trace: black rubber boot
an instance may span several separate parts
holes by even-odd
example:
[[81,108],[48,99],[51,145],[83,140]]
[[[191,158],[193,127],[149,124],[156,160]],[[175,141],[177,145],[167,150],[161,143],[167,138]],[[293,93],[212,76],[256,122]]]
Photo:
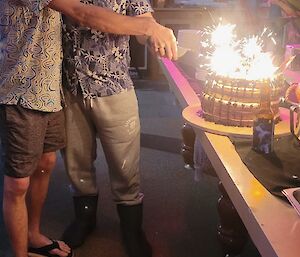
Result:
[[143,210],[143,204],[138,205],[129,206],[123,205],[117,205],[117,209],[119,216],[120,220],[120,224],[123,240],[129,257],[152,257],[152,249],[148,241],[142,228]]
[[81,196],[79,197],[73,197],[74,206],[75,212],[75,219],[66,229],[63,234],[62,239],[65,242],[73,249],[78,247],[82,245],[88,236],[96,226],[97,204],[98,200],[98,196]]

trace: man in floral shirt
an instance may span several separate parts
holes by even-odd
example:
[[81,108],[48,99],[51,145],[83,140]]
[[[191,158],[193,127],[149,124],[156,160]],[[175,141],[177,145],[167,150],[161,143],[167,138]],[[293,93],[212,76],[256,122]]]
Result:
[[4,175],[3,210],[5,223],[15,257],[28,257],[28,251],[37,256],[49,256],[53,257],[66,256],[72,256],[72,250],[62,241],[51,240],[40,232],[40,221],[43,204],[47,194],[50,174],[55,162],[55,151],[65,146],[64,117],[62,111],[61,82],[61,64],[62,58],[61,35],[61,19],[59,11],[71,17],[78,23],[91,28],[114,33],[140,35],[147,35],[154,46],[166,45],[168,49],[174,48],[174,37],[171,31],[158,24],[151,18],[142,19],[120,15],[106,8],[84,4],[77,0],[0,0],[0,116],[1,160]]
[[[112,192],[119,216],[122,234],[128,255],[132,257],[147,257],[152,256],[151,249],[142,230],[142,209],[143,195],[140,190],[139,160],[140,156],[140,125],[137,100],[129,72],[130,59],[129,52],[129,36],[112,34],[90,29],[75,25],[70,19],[64,18],[64,68],[67,108],[65,109],[66,117],[67,145],[65,152],[65,160],[68,173],[72,183],[74,205],[75,209],[75,220],[64,232],[63,239],[73,247],[80,246],[96,225],[96,219],[98,192],[94,162],[96,158],[96,150],[97,146],[96,137],[99,135],[108,165]],[[141,19],[151,16],[152,9],[147,0],[90,0],[85,2],[110,9],[123,15],[139,17]],[[176,50],[174,44],[172,51],[164,45],[154,46],[154,50],[161,56],[167,56],[171,59],[176,57]],[[141,43],[146,38],[137,38]]]

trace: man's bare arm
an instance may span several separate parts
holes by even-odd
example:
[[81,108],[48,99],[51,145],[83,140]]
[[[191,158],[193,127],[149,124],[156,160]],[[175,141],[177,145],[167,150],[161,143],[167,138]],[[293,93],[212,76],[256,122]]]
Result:
[[124,16],[125,15],[118,14],[108,9],[92,5],[89,5],[82,3],[78,0],[52,0],[49,5],[49,7],[58,11],[70,17],[74,20],[81,25],[104,32],[108,32],[117,34],[140,35],[144,35],[151,36],[153,30],[155,30],[158,24],[152,19],[148,17],[137,21],[137,18]]
[[[172,31],[172,36],[162,44],[161,43],[154,40],[153,38],[141,35],[136,35],[137,41],[141,44],[148,44],[151,50],[158,54],[159,56],[163,57],[167,57],[170,59],[177,59],[177,46],[175,37]],[[153,18],[152,14],[149,12],[134,17],[141,18]]]
[[[136,35],[136,37],[137,41],[141,44],[147,44],[148,38],[148,36],[144,35]],[[141,18],[152,18],[153,20],[153,17],[151,13],[150,12],[146,13],[145,13],[134,17]]]
[[[49,5],[49,7],[58,11],[68,16],[81,25],[104,32],[129,35],[141,35],[148,36],[155,46],[166,46],[170,45],[170,42],[177,42],[171,30],[159,24],[151,17],[131,17],[115,13],[109,9],[82,3],[78,0],[52,0]],[[168,53],[167,57],[171,59],[176,58],[176,54]],[[171,51],[176,52],[172,47]]]

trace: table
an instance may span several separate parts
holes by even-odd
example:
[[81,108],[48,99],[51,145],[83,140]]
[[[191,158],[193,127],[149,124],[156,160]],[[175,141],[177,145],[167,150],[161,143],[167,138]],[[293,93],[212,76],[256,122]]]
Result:
[[[205,132],[194,126],[194,130],[215,170],[217,175],[225,189],[238,214],[246,228],[252,240],[263,257],[300,257],[300,219],[295,210],[287,203],[274,196],[265,189],[251,173],[243,163],[228,137]],[[160,60],[161,67],[169,82],[170,89],[178,100],[182,110],[191,105],[196,105],[200,103],[198,97],[189,83],[173,63],[165,58]]]

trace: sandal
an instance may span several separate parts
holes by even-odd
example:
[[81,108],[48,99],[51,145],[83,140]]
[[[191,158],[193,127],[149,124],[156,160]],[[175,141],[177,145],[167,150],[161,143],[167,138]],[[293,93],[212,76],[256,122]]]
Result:
[[[28,252],[28,256],[31,257],[62,257],[59,255],[55,254],[51,254],[50,251],[56,249],[57,249],[61,250],[57,241],[51,240],[53,242],[50,244],[39,248],[29,247]],[[67,257],[73,257],[74,255],[74,254],[71,248],[71,251]]]

